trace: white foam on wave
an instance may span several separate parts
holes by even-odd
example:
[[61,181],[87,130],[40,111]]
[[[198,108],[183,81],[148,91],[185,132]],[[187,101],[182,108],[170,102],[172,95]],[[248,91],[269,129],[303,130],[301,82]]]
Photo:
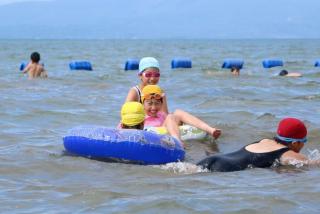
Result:
[[315,150],[307,149],[308,153],[307,156],[306,154],[308,161],[293,160],[289,160],[289,164],[292,165],[296,166],[294,167],[300,168],[306,165],[310,165],[309,160],[313,161],[317,161],[320,160],[320,151],[317,149],[313,149]]
[[290,159],[292,160],[287,160],[289,161],[289,165],[292,165],[296,167],[296,168],[300,168],[304,166],[305,165],[307,165],[307,162],[306,161],[302,161],[294,159]]
[[160,168],[160,169],[172,172],[176,174],[192,174],[204,172],[208,172],[208,170],[194,164],[186,162],[171,162],[173,163],[168,163],[164,165],[159,165],[154,167]]

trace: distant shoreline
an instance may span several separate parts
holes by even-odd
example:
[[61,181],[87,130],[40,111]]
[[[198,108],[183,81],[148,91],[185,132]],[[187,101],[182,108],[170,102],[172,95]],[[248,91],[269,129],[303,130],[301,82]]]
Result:
[[320,38],[1,38],[0,36],[0,41],[11,41],[24,40],[29,41],[27,40],[36,41],[61,40],[66,41],[70,40],[83,41],[81,40],[88,41],[95,41],[93,40],[102,41],[125,41],[123,40],[130,41],[302,41],[300,40],[309,41],[315,41],[320,40]]

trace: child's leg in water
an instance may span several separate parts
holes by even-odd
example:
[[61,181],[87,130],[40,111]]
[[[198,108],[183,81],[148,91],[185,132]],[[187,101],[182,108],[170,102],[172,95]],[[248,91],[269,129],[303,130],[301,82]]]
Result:
[[191,125],[202,130],[206,132],[210,135],[216,139],[221,135],[221,130],[210,126],[206,123],[198,118],[190,114],[189,113],[179,109],[177,109],[173,114],[177,124],[180,125],[183,123]]
[[184,146],[184,144],[181,139],[180,134],[180,132],[178,124],[177,125],[176,120],[173,114],[168,114],[163,124],[163,126],[165,126],[167,128],[168,132],[171,136],[176,138],[177,139],[181,142],[182,146]]

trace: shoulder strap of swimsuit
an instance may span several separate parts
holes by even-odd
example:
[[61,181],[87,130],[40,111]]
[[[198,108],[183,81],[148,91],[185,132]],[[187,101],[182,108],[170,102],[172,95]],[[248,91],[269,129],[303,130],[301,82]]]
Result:
[[279,154],[279,157],[284,153],[290,150],[288,147],[283,147],[285,148],[282,148],[273,152],[277,153],[278,156]]
[[135,88],[133,89],[135,89],[137,94],[139,98],[139,102],[142,103],[141,96],[141,91],[138,85],[137,85],[133,87]]

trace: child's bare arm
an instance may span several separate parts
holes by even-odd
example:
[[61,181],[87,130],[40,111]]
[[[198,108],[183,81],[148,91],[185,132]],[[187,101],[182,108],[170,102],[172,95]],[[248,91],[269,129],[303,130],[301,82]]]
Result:
[[28,65],[24,68],[22,72],[25,73],[26,73],[30,70],[31,64],[29,62]]

